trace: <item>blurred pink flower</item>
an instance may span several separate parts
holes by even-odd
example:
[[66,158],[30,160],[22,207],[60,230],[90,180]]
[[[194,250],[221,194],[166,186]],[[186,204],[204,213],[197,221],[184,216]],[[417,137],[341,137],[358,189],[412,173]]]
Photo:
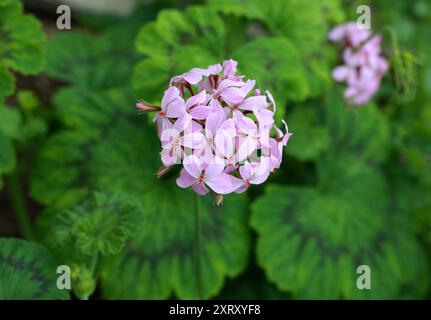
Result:
[[371,31],[357,26],[356,23],[351,22],[346,24],[336,27],[329,32],[328,37],[331,41],[343,43],[344,49],[342,56],[344,64],[335,68],[332,73],[332,76],[335,81],[347,83],[347,88],[344,94],[344,97],[348,103],[359,105],[367,103],[378,90],[380,86],[381,79],[388,70],[388,61],[380,55],[381,51],[381,36],[375,36],[371,37]]

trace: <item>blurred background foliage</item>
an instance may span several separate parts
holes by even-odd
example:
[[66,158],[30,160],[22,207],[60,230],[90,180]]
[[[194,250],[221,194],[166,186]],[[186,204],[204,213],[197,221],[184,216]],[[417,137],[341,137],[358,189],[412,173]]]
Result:
[[[0,0],[0,237],[0,286],[0,299],[55,299],[62,298],[131,299],[206,298],[235,299],[339,299],[430,298],[431,198],[431,46],[428,33],[431,28],[431,3],[426,0],[407,1],[289,0],[218,0],[198,1],[176,0],[100,1],[36,1]],[[246,194],[226,196],[223,207],[214,207],[210,196],[193,203],[193,193],[175,186],[175,170],[160,180],[153,175],[161,165],[158,154],[160,146],[150,117],[136,115],[134,105],[138,97],[157,104],[171,77],[194,67],[205,67],[231,57],[239,61],[240,73],[257,80],[259,88],[271,90],[277,102],[277,119],[285,118],[294,134],[287,147],[282,166],[265,185],[255,186]],[[367,3],[371,8],[373,30],[383,36],[384,53],[392,66],[373,102],[359,108],[343,104],[342,87],[331,80],[331,69],[339,63],[339,48],[327,42],[326,34],[334,25],[357,19],[356,7]],[[198,280],[195,260],[194,209],[201,212],[203,270]],[[72,295],[54,289],[56,276],[54,265],[72,265]],[[56,5],[66,3],[72,5],[72,30],[56,30]],[[357,265],[369,264],[372,274],[372,290],[356,289]]]

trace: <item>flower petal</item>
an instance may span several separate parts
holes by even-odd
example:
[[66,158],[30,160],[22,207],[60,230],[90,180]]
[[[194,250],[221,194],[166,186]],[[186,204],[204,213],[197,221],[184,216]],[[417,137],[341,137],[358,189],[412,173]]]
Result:
[[201,164],[200,160],[194,155],[189,155],[184,158],[183,163],[184,169],[193,177],[197,179],[201,176],[202,171]]
[[186,188],[190,186],[195,183],[196,183],[197,180],[193,177],[183,168],[180,173],[180,175],[176,180],[177,185],[182,188]]

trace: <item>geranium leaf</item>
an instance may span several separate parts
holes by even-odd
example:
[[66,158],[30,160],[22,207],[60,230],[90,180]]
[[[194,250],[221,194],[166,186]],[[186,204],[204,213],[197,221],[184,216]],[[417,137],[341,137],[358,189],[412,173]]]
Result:
[[[340,13],[341,5],[339,0],[313,0],[309,1],[293,0],[270,0],[266,1],[254,0],[209,0],[209,6],[221,12],[247,18],[257,33],[272,37],[282,37],[288,40],[300,54],[300,64],[306,69],[307,77],[301,79],[302,86],[307,85],[307,91],[303,90],[290,98],[304,99],[309,96],[315,96],[327,89],[331,83],[330,74],[330,61],[327,50],[324,45],[329,27],[329,21],[334,20],[339,22],[344,19]],[[292,63],[287,67],[276,69],[276,73],[289,73],[292,68],[297,68],[296,64]],[[256,26],[256,21],[262,25]],[[283,57],[279,60],[288,60]],[[277,51],[277,48],[271,49]],[[289,53],[291,49],[286,51]]]
[[144,217],[140,215],[136,207],[132,204],[118,196],[95,192],[91,198],[78,205],[59,214],[52,230],[55,243],[61,246],[70,241],[76,244],[77,249],[84,254],[91,255],[99,252],[103,255],[116,254],[120,252],[124,247],[127,239],[134,235],[142,224]]
[[262,88],[270,88],[274,96],[280,105],[284,105],[288,99],[297,100],[301,100],[308,96],[309,90],[306,72],[301,62],[300,54],[293,44],[288,40],[284,38],[259,38],[244,45],[236,49],[232,55],[239,63],[240,72],[248,77],[257,81]]
[[136,31],[134,27],[125,26],[114,28],[109,30],[99,37],[95,37],[81,32],[77,32],[59,33],[48,42],[47,51],[47,73],[52,77],[66,81],[83,91],[91,91],[128,85],[131,69],[136,60],[133,47],[133,41]]
[[3,119],[0,123],[0,131],[4,131],[3,132],[7,137],[11,138],[15,138],[20,135],[19,134],[19,129],[21,122],[21,115],[17,108],[13,108],[4,106],[0,103],[0,119]]
[[304,105],[293,110],[288,116],[289,130],[296,135],[289,142],[289,146],[286,150],[286,153],[295,157],[300,160],[304,161],[318,159],[322,152],[326,151],[330,147],[331,141],[328,127],[323,124],[319,119],[318,115],[320,106],[308,106]]
[[349,150],[359,155],[362,159],[377,163],[382,162],[387,156],[390,137],[390,129],[388,121],[385,115],[374,105],[370,104],[363,108],[347,109],[341,99],[342,94],[330,94],[325,106],[326,118],[326,122],[328,125],[332,139],[331,145],[335,151],[344,151]]
[[134,70],[133,85],[136,90],[144,94],[148,101],[159,102],[161,96],[171,77],[186,71],[194,67],[204,67],[218,63],[223,59],[225,47],[225,29],[221,19],[214,11],[200,7],[190,7],[183,13],[176,10],[165,10],[160,13],[156,21],[147,24],[140,31],[136,43],[138,52],[148,57],[140,62]]
[[1,101],[6,97],[14,93],[15,87],[15,81],[13,76],[4,65],[0,65],[0,101]]
[[38,244],[16,239],[8,238],[0,238],[0,300],[39,300],[68,299],[69,295],[68,291],[58,289],[56,284],[58,275],[56,272],[58,265],[52,256],[45,248]]
[[[253,206],[252,224],[259,234],[257,251],[259,264],[266,270],[268,278],[282,290],[291,291],[297,298],[322,299],[345,298],[349,299],[368,298],[399,298],[406,297],[405,287],[413,286],[421,289],[415,291],[413,297],[427,286],[426,267],[426,259],[414,237],[396,212],[389,209],[385,182],[381,174],[375,169],[358,160],[355,156],[346,154],[342,156],[338,155],[329,156],[318,163],[319,184],[315,187],[268,186],[265,195],[258,199]],[[369,265],[372,273],[372,290],[357,290],[356,285],[356,268],[360,265]],[[415,264],[405,263],[414,260]]]
[[[92,122],[92,110],[86,105],[75,104],[71,114],[80,114],[83,120],[80,126],[67,118],[66,123],[77,130],[67,130],[52,137],[42,149],[32,182],[32,193],[40,201],[58,209],[70,206],[83,200],[92,189],[124,197],[136,204],[142,215],[147,217],[148,226],[137,234],[120,256],[108,259],[102,270],[103,295],[110,298],[167,298],[174,293],[180,298],[197,298],[194,222],[193,193],[176,187],[174,178],[158,180],[154,175],[160,165],[159,153],[153,149],[158,143],[155,127],[144,118],[140,119],[132,112],[121,112],[121,107],[101,109],[100,114],[114,114],[109,120]],[[246,200],[244,196],[230,196],[222,208],[215,208],[211,198],[201,199],[202,235],[203,293],[205,297],[213,296],[220,292],[225,276],[235,276],[245,268],[249,249],[248,230],[246,222]],[[114,280],[124,267],[130,277],[120,283]],[[130,283],[139,284],[130,290]],[[161,280],[161,274],[171,275]],[[126,104],[133,106],[133,100]]]
[[26,75],[31,74],[35,74],[42,71],[44,65],[45,51],[44,43],[45,41],[45,35],[42,30],[42,25],[37,19],[29,15],[24,15],[21,1],[16,0],[3,2],[0,6],[0,90],[0,98],[13,94],[14,84],[13,78],[8,69],[12,69]]

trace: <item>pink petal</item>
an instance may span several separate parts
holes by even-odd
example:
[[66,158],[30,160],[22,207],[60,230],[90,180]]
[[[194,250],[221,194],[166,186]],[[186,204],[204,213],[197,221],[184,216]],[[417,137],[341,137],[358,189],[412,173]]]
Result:
[[243,101],[239,107],[239,109],[243,110],[252,111],[256,109],[259,110],[266,108],[268,105],[266,98],[266,96],[260,95],[256,96],[253,96],[248,98]]
[[273,107],[273,112],[275,115],[276,111],[276,106],[275,101],[271,93],[267,90],[266,89],[265,93],[269,100],[270,100],[271,104]]
[[183,163],[184,169],[193,177],[197,179],[201,176],[202,171],[201,167],[201,163],[199,159],[194,155],[189,155],[184,158]]
[[269,168],[269,166],[267,166],[265,161],[260,162],[262,163],[254,163],[252,164],[254,173],[252,178],[250,178],[250,183],[256,185],[261,184],[266,181],[270,173]]
[[179,99],[177,99],[169,103],[169,104],[167,107],[166,113],[166,117],[171,118],[176,118],[180,117],[184,115],[186,111],[184,100],[181,98]]
[[171,87],[170,87],[165,91],[163,96],[161,106],[162,104],[162,110],[166,112],[166,108],[168,105],[169,104],[180,96],[180,94],[179,89],[173,86]]
[[184,169],[182,169],[180,173],[180,177],[176,179],[176,182],[178,186],[182,188],[186,188],[190,186],[195,183],[196,183],[197,180],[193,177]]
[[243,166],[240,167],[239,170],[241,177],[245,180],[249,180],[252,176],[252,169],[250,163],[247,161],[246,161]]
[[202,133],[197,132],[193,132],[195,133],[185,134],[181,139],[181,145],[182,145],[187,148],[196,149],[202,148],[204,144],[205,138]]
[[204,182],[214,191],[219,194],[226,194],[234,192],[236,190],[241,187],[243,183],[242,180],[231,175],[225,173],[221,173],[221,174],[217,176],[218,177]]
[[241,88],[241,89],[244,93],[244,97],[254,88],[256,81],[254,80],[248,80]]
[[243,101],[245,97],[245,93],[239,88],[234,87],[230,87],[222,91],[221,96],[221,97],[227,104],[231,105],[235,105],[239,104]]
[[229,78],[229,77],[234,76],[237,70],[237,65],[238,65],[237,61],[233,60],[234,59],[230,59],[225,61],[224,61],[223,65],[224,75]]
[[[205,128],[206,132],[211,133],[212,136],[214,136],[217,130],[221,124],[225,119],[225,116],[223,111],[219,112],[213,112],[208,115],[206,119],[205,126]],[[208,138],[208,134],[206,134],[207,136]]]
[[208,115],[210,111],[210,107],[208,106],[202,105],[198,105],[200,106],[196,106],[189,111],[193,118],[194,119],[201,120],[205,120]]
[[340,81],[344,81],[347,79],[349,72],[349,68],[343,65],[344,66],[339,66],[335,68],[332,72],[332,76],[334,80],[340,82]]
[[208,164],[208,165],[205,169],[205,182],[216,179],[223,171],[225,167],[225,164],[223,160],[217,157],[214,157],[212,162]]
[[177,147],[172,148],[174,149],[163,149],[161,153],[161,158],[162,162],[166,168],[167,167],[172,166],[172,165],[180,163],[181,157],[181,148]]
[[270,127],[274,122],[273,116],[274,118],[273,112],[267,109],[262,109],[264,110],[256,111],[254,113],[259,123],[259,126],[262,127]]
[[196,184],[198,183],[194,184],[193,183],[192,187],[195,192],[201,195],[204,195],[208,193],[209,191],[204,185],[200,184]]
[[201,92],[189,98],[186,103],[186,109],[188,110],[193,106],[203,104],[206,102],[206,92],[207,91],[203,90]]
[[257,142],[254,138],[250,137],[246,137],[242,142],[236,154],[238,162],[242,162],[244,160],[249,156],[255,151],[257,146]]

